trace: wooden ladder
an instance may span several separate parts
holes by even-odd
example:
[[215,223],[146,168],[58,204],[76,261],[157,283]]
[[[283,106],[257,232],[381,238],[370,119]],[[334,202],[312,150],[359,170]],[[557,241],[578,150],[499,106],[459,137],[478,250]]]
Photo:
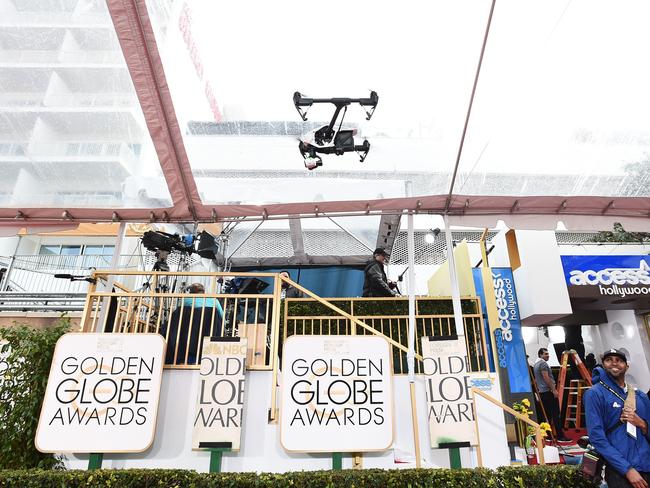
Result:
[[568,430],[570,422],[572,422],[575,429],[580,429],[582,426],[582,399],[584,390],[587,388],[583,380],[571,380],[568,389],[568,395],[566,408],[567,410],[564,424],[564,428]]

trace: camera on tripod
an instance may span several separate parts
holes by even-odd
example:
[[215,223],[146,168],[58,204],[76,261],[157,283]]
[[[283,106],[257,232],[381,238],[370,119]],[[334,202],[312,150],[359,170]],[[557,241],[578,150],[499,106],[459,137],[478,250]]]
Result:
[[153,267],[153,271],[171,271],[167,262],[169,254],[177,251],[185,255],[195,253],[204,258],[220,261],[224,257],[219,251],[219,246],[215,237],[207,231],[203,231],[196,236],[190,234],[182,236],[178,234],[172,234],[160,231],[148,231],[143,234],[142,241],[143,246],[148,250],[154,253],[156,258],[156,262]]

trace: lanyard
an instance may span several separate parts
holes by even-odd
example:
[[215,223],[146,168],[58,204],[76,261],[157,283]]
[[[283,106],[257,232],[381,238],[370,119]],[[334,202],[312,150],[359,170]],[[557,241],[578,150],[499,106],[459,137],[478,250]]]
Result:
[[601,380],[601,381],[598,382],[608,390],[622,401],[625,403],[626,401],[626,399],[624,398],[619,394],[615,391],[608,385]]

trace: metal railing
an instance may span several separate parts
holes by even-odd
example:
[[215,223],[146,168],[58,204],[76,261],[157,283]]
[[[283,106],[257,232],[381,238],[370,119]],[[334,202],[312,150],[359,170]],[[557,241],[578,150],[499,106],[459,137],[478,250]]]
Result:
[[[165,367],[198,369],[204,337],[246,337],[248,341],[247,369],[273,371],[270,422],[277,420],[277,381],[283,342],[289,336],[298,334],[339,335],[373,334],[385,337],[393,349],[394,373],[405,373],[408,327],[407,300],[403,298],[373,299],[324,299],[287,278],[275,273],[211,273],[120,271],[93,271],[79,329],[85,332],[123,333],[143,334],[154,333],[163,335],[167,343]],[[456,332],[450,298],[418,298],[416,302],[416,337],[449,335]],[[469,362],[472,370],[483,371],[487,369],[487,355],[479,299],[471,297],[462,300]],[[312,299],[285,299],[284,315],[281,308],[282,286],[286,282]],[[421,340],[416,340],[416,372],[422,372]],[[195,293],[185,293],[189,284]],[[272,293],[262,293],[268,288]],[[197,290],[199,283],[203,289]]]
[[[55,278],[54,274],[67,273],[79,275],[90,274],[92,269],[106,269],[110,268],[112,256],[106,255],[16,255],[12,256],[0,256],[0,266],[11,270],[9,276],[4,278],[8,283],[9,291],[18,291],[42,293],[85,293],[89,284],[85,282],[73,282]],[[118,269],[135,270],[147,267],[151,268],[155,260],[154,254],[148,255],[121,255],[118,262]]]
[[[95,271],[92,275],[98,283],[90,283],[80,327],[84,332],[124,333],[157,333],[163,335],[167,343],[165,363],[167,368],[198,368],[204,337],[248,337],[248,368],[255,370],[269,370],[273,368],[274,359],[272,339],[277,336],[274,330],[278,328],[280,295],[277,274],[271,273],[144,272],[140,271]],[[259,286],[256,293],[237,293],[251,286],[247,281],[267,284]],[[205,290],[201,293],[187,293],[188,285],[201,284]],[[262,288],[269,288],[269,283],[274,293],[262,293]]]
[[0,292],[0,312],[79,312],[84,310],[86,295],[85,293],[43,293],[21,292]]
[[[405,374],[407,365],[408,331],[408,299],[403,297],[395,298],[333,298],[325,299],[368,326],[363,327],[315,300],[306,298],[289,299],[285,300],[282,329],[282,342],[291,335],[366,335],[375,333],[383,335],[392,340],[394,374]],[[421,337],[440,336],[448,336],[456,333],[452,302],[449,297],[417,297],[416,302],[416,334],[415,347],[416,357],[415,370],[417,374],[423,373]],[[478,298],[462,298],[463,317],[465,328],[465,335],[469,364],[472,371],[487,371],[487,348],[484,335],[482,315]]]

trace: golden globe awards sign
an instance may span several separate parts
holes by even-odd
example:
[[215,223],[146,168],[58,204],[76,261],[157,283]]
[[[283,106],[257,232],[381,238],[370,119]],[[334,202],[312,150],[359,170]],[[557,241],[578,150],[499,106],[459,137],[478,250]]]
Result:
[[422,337],[422,347],[431,448],[447,448],[477,445],[471,390],[473,386],[483,390],[491,390],[493,380],[488,373],[474,373],[470,371],[464,337],[451,336],[441,337]]
[[154,438],[165,347],[164,338],[157,334],[129,334],[67,333],[57,341],[35,440],[36,448],[42,452],[100,453],[117,452],[142,452],[149,448]]
[[203,343],[200,371],[200,378],[192,440],[192,449],[227,448],[239,451],[243,414],[247,349],[247,338],[232,337],[212,338]]
[[390,345],[384,338],[373,336],[292,336],[285,341],[283,351],[283,364],[281,382],[281,411],[280,416],[281,444],[286,450],[294,452],[351,452],[378,451],[388,449],[393,443],[393,422],[392,371]]

